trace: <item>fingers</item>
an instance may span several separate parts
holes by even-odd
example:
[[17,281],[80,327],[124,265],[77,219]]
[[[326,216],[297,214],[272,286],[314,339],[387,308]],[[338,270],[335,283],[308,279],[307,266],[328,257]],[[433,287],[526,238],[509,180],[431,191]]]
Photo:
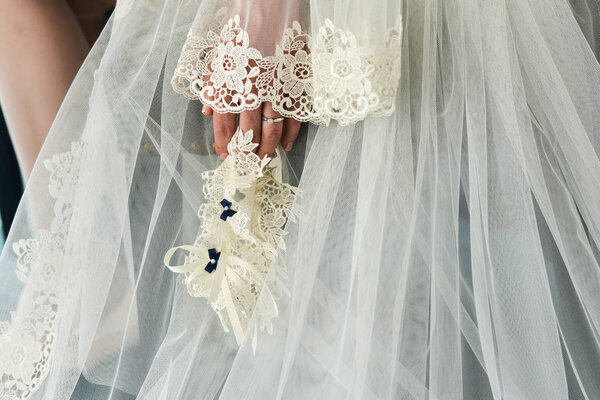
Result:
[[236,115],[229,113],[226,114],[214,113],[213,118],[213,124],[215,144],[215,150],[221,159],[225,159],[227,155],[227,145],[231,139],[235,132],[236,124]]
[[[266,155],[272,156],[282,136],[283,130],[283,122],[275,122],[270,124],[266,121],[262,121],[262,128],[260,144],[257,150],[258,157],[262,158]],[[262,113],[266,118],[281,118],[280,114],[274,111],[270,102],[264,102]]]
[[254,110],[244,111],[240,114],[240,118],[239,125],[242,131],[245,132],[249,130],[253,130],[253,142],[260,143],[261,138],[262,122],[261,118],[262,112],[262,107],[257,108],[259,109]]
[[301,122],[292,118],[286,118],[284,122],[283,133],[281,139],[281,144],[285,151],[289,151],[292,149],[293,145],[298,137],[301,126]]
[[[262,158],[266,155],[272,156],[280,141],[285,151],[291,150],[299,134],[301,126],[301,122],[291,118],[286,118],[284,122],[278,122],[270,123],[262,120],[262,116],[275,119],[282,116],[273,109],[271,103],[265,102],[262,107],[255,110],[245,111],[240,114],[239,123],[241,130],[245,132],[249,130],[253,131],[253,142],[259,143],[256,153]],[[229,113],[225,114],[216,113],[210,106],[203,106],[202,113],[207,116],[213,115],[213,124],[215,139],[215,150],[221,159],[225,159],[227,155],[227,145],[236,131],[236,114]]]
[[213,111],[211,107],[204,105],[202,108],[202,114],[206,116],[211,116],[213,115]]

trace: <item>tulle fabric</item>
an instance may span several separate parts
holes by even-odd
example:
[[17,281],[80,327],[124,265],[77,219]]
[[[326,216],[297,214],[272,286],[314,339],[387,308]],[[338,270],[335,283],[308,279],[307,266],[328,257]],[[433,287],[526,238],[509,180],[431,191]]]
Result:
[[[163,265],[164,254],[171,247],[194,242],[200,226],[196,212],[203,201],[201,174],[222,162],[213,153],[212,119],[201,116],[199,101],[190,101],[173,90],[170,81],[195,15],[212,16],[217,2],[151,1],[122,2],[79,73],[52,128],[33,173],[0,260],[1,332],[0,398],[63,399],[495,399],[600,399],[600,337],[600,235],[600,66],[594,56],[597,21],[592,11],[595,3],[527,0],[481,1],[406,0],[375,3],[359,0],[306,2],[299,6],[302,23],[314,32],[328,19],[345,30],[364,25],[390,28],[402,12],[403,26],[401,77],[392,115],[370,116],[354,124],[303,125],[299,141],[285,158],[287,181],[301,190],[297,203],[304,215],[297,224],[288,224],[284,256],[289,270],[289,297],[283,299],[272,333],[260,335],[255,354],[250,346],[239,347],[204,300],[190,297],[182,281]],[[24,360],[47,360],[29,368]],[[52,330],[35,330],[40,324]]]

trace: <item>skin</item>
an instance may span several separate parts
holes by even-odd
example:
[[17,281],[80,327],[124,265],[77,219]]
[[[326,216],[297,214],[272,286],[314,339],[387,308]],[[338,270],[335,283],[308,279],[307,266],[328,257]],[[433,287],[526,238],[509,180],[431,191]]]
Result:
[[99,34],[106,20],[106,14],[113,5],[115,1],[101,0],[0,0],[0,54],[4,55],[0,64],[0,100],[24,178],[27,179],[51,125],[70,85],[93,43]]
[[[28,178],[47,134],[68,89],[78,70],[106,22],[107,12],[114,6],[115,0],[0,0],[0,54],[6,55],[0,64],[0,102],[2,106],[24,179]],[[300,131],[301,122],[288,117],[282,122],[270,124],[260,118],[263,114],[267,118],[279,118],[280,114],[274,111],[271,103],[264,103],[257,109],[239,114],[239,124],[242,131],[253,129],[255,142],[260,144],[255,152],[261,157],[272,154],[279,143],[289,152]],[[206,106],[202,112],[208,116],[212,115],[215,135],[215,150],[222,159],[227,156],[227,146],[236,129],[236,114],[218,114]],[[248,29],[251,33],[264,36],[264,16],[274,12],[278,4],[275,0],[265,0],[252,10]]]
[[[282,32],[286,21],[278,16],[286,16],[288,22],[298,19],[298,9],[288,7],[290,3],[279,0],[262,0],[257,2],[252,2],[250,7],[248,7],[249,2],[240,1],[231,13],[230,17],[236,14],[244,15],[245,24],[244,28],[249,34],[251,46],[256,46],[255,39],[260,37],[258,50],[265,54],[273,54],[278,37],[272,32]],[[243,111],[239,116],[239,126],[244,131],[252,129],[254,134],[253,141],[260,144],[255,151],[261,157],[273,154],[279,142],[286,151],[291,150],[300,130],[301,122],[291,118],[285,118],[283,122],[269,124],[262,120],[261,116],[274,119],[282,116],[274,110],[270,102],[264,102],[257,110]],[[236,114],[229,113],[223,114],[215,112],[209,107],[205,106],[202,111],[204,115],[213,116],[213,125],[215,137],[215,149],[218,155],[223,159],[227,156],[227,145],[234,134],[236,129]]]
[[[240,128],[244,131],[252,129],[254,134],[253,141],[260,144],[256,150],[256,152],[261,158],[274,152],[280,142],[285,151],[290,151],[299,133],[301,122],[291,118],[285,118],[283,122],[269,124],[260,117],[263,115],[267,118],[278,118],[282,116],[273,109],[271,103],[265,102],[257,110],[245,111],[240,114]],[[225,114],[216,113],[209,107],[203,106],[203,114],[208,116],[213,114],[213,125],[215,137],[215,150],[223,160],[227,155],[227,145],[235,132],[236,128],[236,114],[229,113]]]

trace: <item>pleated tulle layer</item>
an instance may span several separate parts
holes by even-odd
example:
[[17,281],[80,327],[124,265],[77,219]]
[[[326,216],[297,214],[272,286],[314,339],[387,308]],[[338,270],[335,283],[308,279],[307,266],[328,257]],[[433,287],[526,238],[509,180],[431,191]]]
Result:
[[[32,175],[0,261],[0,377],[0,399],[131,399],[146,400],[335,399],[600,400],[600,250],[600,66],[595,58],[598,21],[596,3],[545,0],[461,1],[418,0],[373,2],[358,0],[304,2],[299,18],[313,35],[329,20],[369,47],[358,26],[391,27],[402,14],[401,71],[389,113],[364,116],[351,123],[304,124],[294,150],[282,154],[283,180],[300,190],[295,206],[303,212],[296,223],[288,223],[280,251],[287,267],[286,294],[280,298],[272,332],[260,332],[254,350],[248,343],[241,348],[206,300],[190,296],[184,281],[163,264],[168,249],[194,242],[202,227],[198,211],[205,202],[202,174],[223,162],[213,152],[212,120],[200,114],[202,103],[174,92],[171,81],[196,14],[213,22],[221,1],[142,0],[122,3],[80,71],[53,126]],[[235,12],[249,12],[250,2]]]

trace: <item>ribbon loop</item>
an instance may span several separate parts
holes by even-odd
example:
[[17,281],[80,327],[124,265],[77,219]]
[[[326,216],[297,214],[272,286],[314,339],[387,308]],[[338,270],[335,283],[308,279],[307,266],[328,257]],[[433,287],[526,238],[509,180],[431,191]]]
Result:
[[215,248],[212,248],[208,250],[209,260],[209,262],[207,263],[205,268],[204,268],[206,272],[211,273],[217,268],[219,260],[221,253],[217,252]]
[[226,221],[228,217],[231,217],[237,213],[238,212],[232,209],[231,208],[232,203],[226,199],[223,199],[220,203],[223,207],[223,211],[220,216],[221,220]]
[[[281,160],[279,155],[268,166],[269,158],[260,158],[252,151],[257,145],[252,140],[253,136],[251,130],[245,133],[238,129],[228,146],[229,156],[216,170],[204,173],[203,177],[206,181],[203,191],[209,206],[201,206],[199,213],[203,230],[192,245],[175,247],[165,254],[165,264],[172,271],[185,274],[188,292],[193,296],[205,298],[218,314],[225,330],[233,330],[237,344],[241,346],[245,343],[247,330],[252,337],[252,350],[256,349],[258,329],[272,331],[272,319],[277,317],[278,311],[277,302],[281,296],[288,293],[285,283],[287,277],[285,264],[275,261],[278,249],[285,250],[282,237],[285,233],[284,226],[288,218],[295,222],[297,215],[292,206],[298,190],[281,181]],[[182,265],[171,265],[172,259],[178,249],[190,252]],[[234,201],[236,210],[232,210],[233,193],[239,194],[241,200]],[[235,215],[232,221],[227,220]]]

